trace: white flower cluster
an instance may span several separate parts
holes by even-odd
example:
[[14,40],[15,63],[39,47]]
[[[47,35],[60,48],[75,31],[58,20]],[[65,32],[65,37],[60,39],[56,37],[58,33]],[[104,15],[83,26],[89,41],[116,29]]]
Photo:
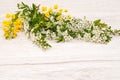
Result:
[[[100,43],[105,43],[109,42],[109,41],[112,37],[112,36],[111,32],[108,31],[111,31],[110,27],[109,27],[106,25],[105,27],[101,28],[99,26],[95,26],[94,23],[95,22],[89,21],[85,18],[83,19],[72,18],[74,19],[71,19],[71,24],[68,25],[68,26],[73,32],[77,32],[78,33],[77,38],[77,39],[81,39],[81,40],[93,42]],[[80,32],[80,36],[79,34]]]

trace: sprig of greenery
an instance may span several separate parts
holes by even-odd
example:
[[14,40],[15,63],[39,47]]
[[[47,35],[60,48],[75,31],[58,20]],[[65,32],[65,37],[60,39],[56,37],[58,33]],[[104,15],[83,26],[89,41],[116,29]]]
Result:
[[[34,41],[37,45],[41,45],[42,48],[52,47],[46,42],[45,38],[47,37],[41,33],[40,33],[42,29],[43,28],[47,28],[46,23],[47,21],[44,17],[46,16],[40,12],[39,13],[39,9],[40,5],[36,6],[35,4],[32,4],[32,7],[30,7],[22,2],[21,4],[18,4],[18,9],[21,11],[18,11],[19,17],[21,17],[26,21],[28,22],[29,26],[29,27],[26,32],[26,33],[30,34],[31,32],[34,33],[35,38],[36,37],[38,37],[37,33],[39,32],[39,36],[40,34],[41,36],[40,35],[38,39]],[[31,36],[33,35],[28,35]]]
[[[47,48],[52,46],[48,44],[46,40],[46,34],[47,36],[46,32],[49,31],[54,34],[55,34],[56,37],[54,39],[53,36],[49,33],[48,37],[49,36],[51,36],[51,38],[56,40],[58,42],[65,41],[64,38],[64,36],[60,33],[56,30],[58,30],[58,26],[60,27],[60,31],[63,32],[65,32],[67,29],[66,25],[71,21],[68,18],[64,19],[62,17],[62,13],[59,13],[58,15],[58,10],[57,10],[53,12],[50,12],[47,14],[51,16],[47,17],[49,16],[46,17],[46,13],[45,13],[41,11],[40,10],[40,5],[36,6],[38,5],[32,4],[32,7],[31,7],[27,5],[22,2],[23,3],[18,4],[18,9],[20,10],[16,13],[20,14],[18,16],[24,19],[24,21],[27,21],[28,25],[29,25],[26,31],[27,35],[28,33],[30,37],[33,36],[31,37],[35,36],[33,37],[38,37],[38,33],[40,35],[42,35],[34,41],[35,43],[39,45],[43,48]],[[59,18],[60,16],[61,20]],[[32,35],[29,34],[33,33],[32,34]]]
[[[110,25],[109,27],[106,23],[101,22],[101,20],[90,21],[85,18],[83,19],[76,18],[69,15],[61,14],[63,13],[63,9],[59,9],[58,6],[59,5],[54,5],[54,7],[52,8],[48,8],[44,6],[42,7],[39,5],[32,4],[32,6],[27,6],[29,5],[23,3],[23,2],[19,4],[18,5],[18,9],[19,9],[16,14],[17,14],[17,17],[19,17],[23,19],[24,21],[24,30],[29,36],[29,38],[33,40],[33,42],[44,49],[51,47],[51,46],[48,42],[47,44],[47,40],[55,40],[57,42],[64,42],[68,40],[75,39],[79,39],[87,41],[99,43],[103,43],[105,44],[109,42],[112,38],[112,36],[118,34],[120,35],[120,30],[112,30]],[[64,11],[67,12],[67,10]]]
[[111,42],[112,36],[110,35],[114,34],[113,30],[112,30],[110,25],[109,27],[106,23],[102,23],[100,19],[96,20],[93,22],[95,26],[99,27],[101,31],[102,29],[103,33],[99,34],[103,37],[106,36],[106,38],[105,42],[108,43],[110,40]]

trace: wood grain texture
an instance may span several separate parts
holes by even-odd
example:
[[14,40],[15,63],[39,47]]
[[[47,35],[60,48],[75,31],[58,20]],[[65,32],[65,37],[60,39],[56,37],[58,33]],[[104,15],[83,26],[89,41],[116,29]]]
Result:
[[46,80],[67,80],[65,79],[74,80],[119,80],[120,78],[120,67],[119,62],[115,61],[116,62],[109,62],[103,61],[105,62],[99,61],[101,62],[94,61],[96,62],[77,62],[69,63],[53,64],[42,64],[36,65],[38,64],[33,65],[32,63],[32,65],[28,64],[18,65],[6,65],[0,66],[0,79],[3,80],[17,80],[15,79],[20,80],[41,80],[39,79]]
[[69,0],[1,0],[0,3],[0,80],[120,80],[120,37],[114,37],[110,43],[106,45],[100,44],[91,43],[87,42],[74,40],[69,42],[56,44],[55,42],[50,41],[53,47],[47,51],[43,51],[35,45],[25,36],[23,32],[20,33],[16,39],[10,40],[5,40],[3,36],[3,33],[1,29],[2,25],[1,22],[4,18],[5,17],[5,13],[9,13],[8,12],[12,13],[17,10],[16,4],[22,1],[28,4],[34,3],[43,5],[52,6],[53,4],[57,4],[61,7],[64,8],[68,8],[70,14],[74,16],[82,18],[85,16],[90,20],[98,19],[101,18],[103,22],[105,22],[112,26],[113,29],[117,28],[120,29],[120,0],[73,0],[75,1]]

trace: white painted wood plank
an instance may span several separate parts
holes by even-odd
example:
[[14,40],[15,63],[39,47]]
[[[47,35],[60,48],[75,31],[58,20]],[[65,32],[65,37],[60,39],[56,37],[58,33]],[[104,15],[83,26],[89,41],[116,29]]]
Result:
[[93,62],[79,62],[67,63],[63,64],[65,63],[55,64],[46,64],[30,65],[26,64],[20,65],[8,65],[0,66],[0,79],[3,80],[119,80],[120,78],[120,62],[116,61],[112,62],[105,62],[107,61],[101,62],[102,61],[98,62],[97,61]]

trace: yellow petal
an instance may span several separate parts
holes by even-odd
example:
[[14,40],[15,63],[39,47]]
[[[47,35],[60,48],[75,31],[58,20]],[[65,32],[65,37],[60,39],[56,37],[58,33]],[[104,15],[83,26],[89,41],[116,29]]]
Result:
[[7,13],[6,16],[6,18],[11,18],[11,14]]
[[13,21],[9,20],[7,22],[10,26],[12,22]]
[[71,15],[66,16],[70,19],[72,18]]
[[15,14],[12,14],[12,19],[15,19]]
[[2,22],[3,26],[8,27],[10,26],[11,22],[12,21],[8,21],[4,20]]
[[52,12],[54,10],[50,7],[48,10],[48,12]]
[[54,9],[58,9],[58,5],[56,3],[54,6]]
[[67,8],[66,10],[65,8],[64,12],[68,12]]
[[21,25],[17,25],[19,26],[16,26],[15,30],[18,32],[20,32],[20,30],[24,27]]
[[6,38],[10,38],[10,37],[9,33],[4,33],[4,37]]
[[63,17],[59,16],[55,19],[58,20],[62,20],[62,18]]
[[16,25],[21,25],[22,24],[22,20],[23,19],[19,18],[13,23]]
[[15,38],[17,37],[17,34],[15,33],[14,32],[12,37]]
[[43,11],[47,11],[47,7],[45,6],[44,6],[40,9]]
[[58,10],[57,15],[61,15],[62,13],[63,12],[59,11]]
[[4,32],[8,32],[8,28],[4,27],[2,29]]
[[49,12],[46,12],[45,15],[47,17],[51,16],[50,15]]
[[62,9],[58,10],[61,12],[64,10]]

